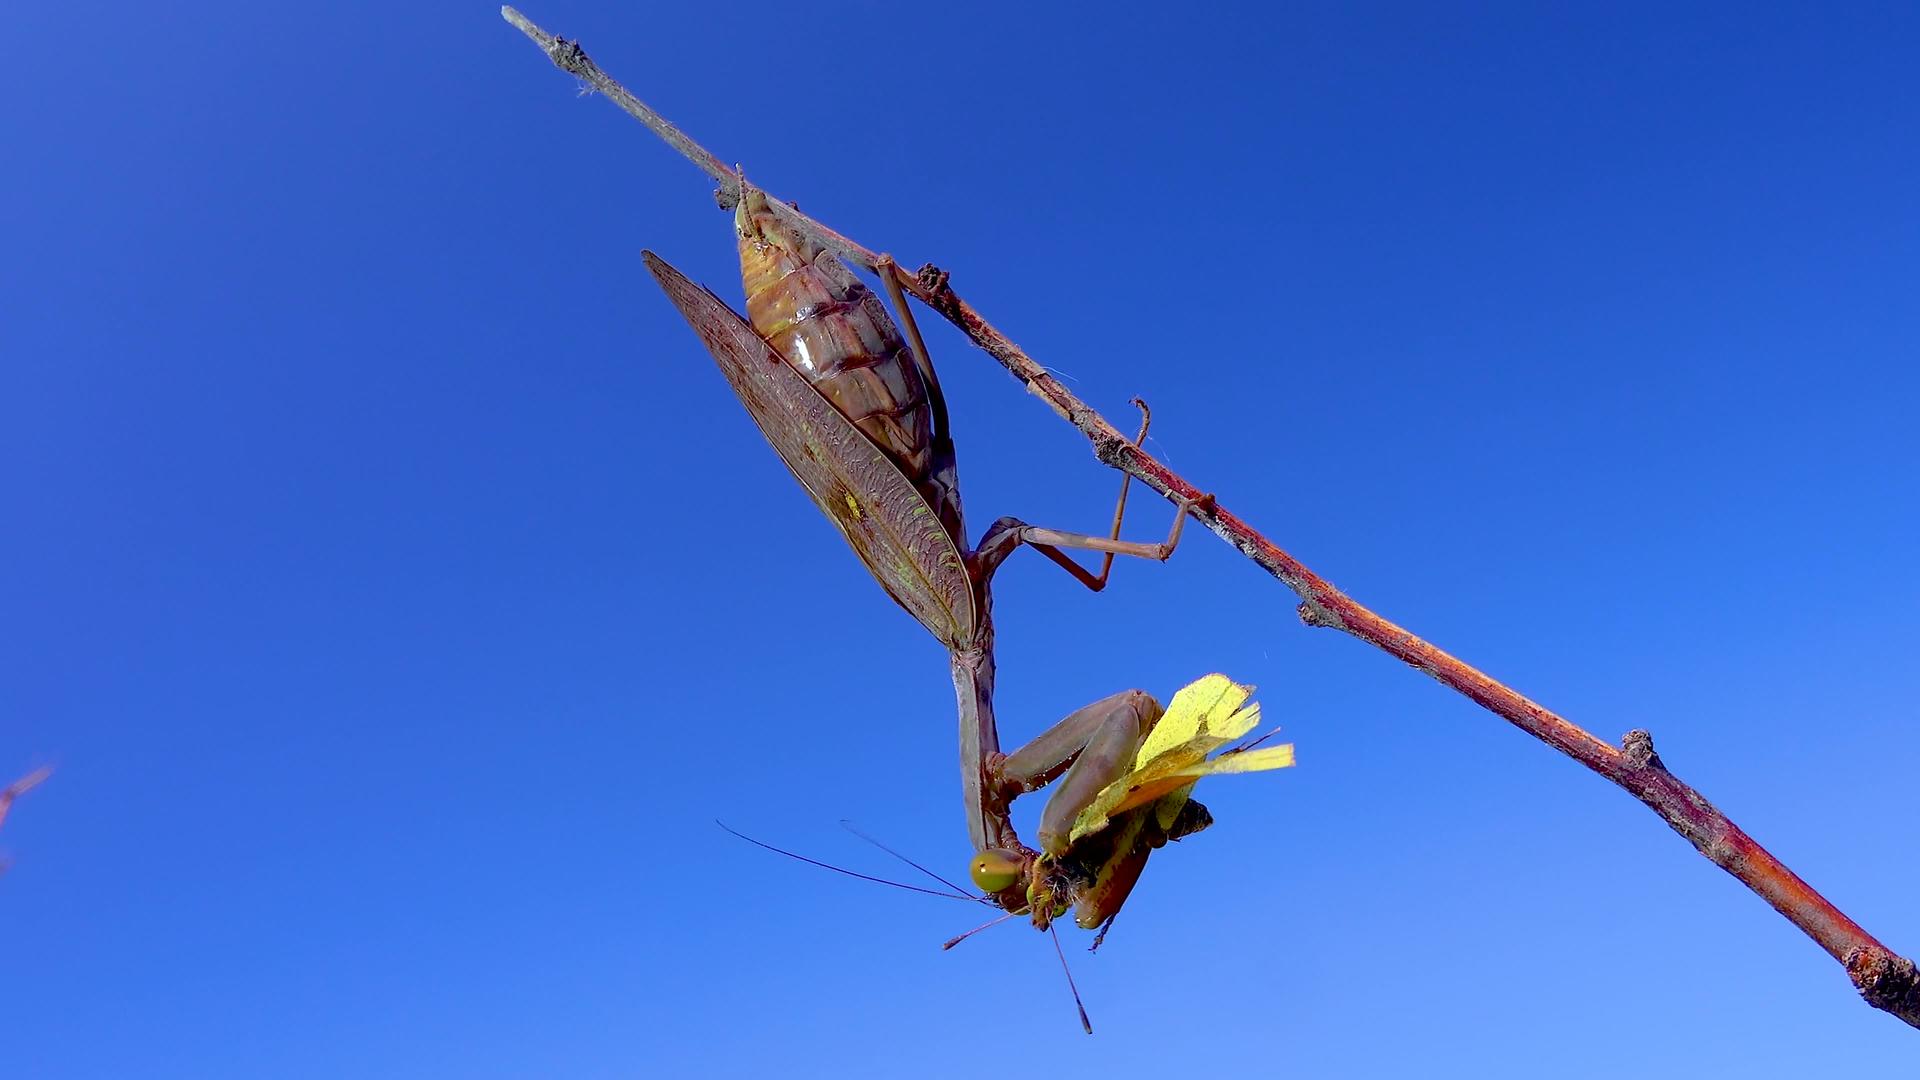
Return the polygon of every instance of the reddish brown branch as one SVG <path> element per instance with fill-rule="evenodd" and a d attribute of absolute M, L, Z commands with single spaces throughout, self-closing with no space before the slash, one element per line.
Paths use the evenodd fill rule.
<path fill-rule="evenodd" d="M 871 250 L 782 205 L 784 215 L 847 258 L 896 277 L 902 286 L 950 321 L 1091 441 L 1097 459 L 1135 477 L 1165 496 L 1196 501 L 1190 513 L 1300 596 L 1299 614 L 1305 624 L 1341 630 L 1396 657 L 1591 769 L 1637 797 L 1708 858 L 1747 886 L 1841 962 L 1866 1002 L 1920 1028 L 1920 978 L 1912 961 L 1890 951 L 1741 830 L 1695 790 L 1665 769 L 1645 731 L 1631 731 L 1618 749 L 1352 600 L 1223 507 L 1198 501 L 1207 494 L 1140 449 L 952 291 L 945 273 L 929 266 L 910 276 Z M 576 44 L 546 33 L 509 7 L 502 15 L 541 46 L 552 60 L 639 119 L 719 182 L 724 202 L 738 192 L 731 172 L 724 164 L 599 70 Z"/>

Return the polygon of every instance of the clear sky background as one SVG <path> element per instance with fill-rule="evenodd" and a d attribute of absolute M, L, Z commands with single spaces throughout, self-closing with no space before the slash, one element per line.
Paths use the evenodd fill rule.
<path fill-rule="evenodd" d="M 18 1078 L 783 1075 L 1798 1076 L 1911 1070 L 1920 1034 L 1858 1003 L 1837 964 L 1628 797 L 1381 653 L 1295 621 L 1292 595 L 1204 532 L 1165 566 L 1125 564 L 1101 597 L 1030 557 L 999 578 L 1001 716 L 1011 744 L 1080 704 L 1130 686 L 1162 695 L 1212 669 L 1252 682 L 1300 752 L 1297 770 L 1203 785 L 1217 827 L 1158 857 L 1101 954 L 1072 953 L 1097 1036 L 1081 1036 L 1046 940 L 1013 925 L 940 953 L 978 911 L 841 879 L 749 848 L 712 821 L 876 874 L 907 872 L 835 827 L 845 817 L 937 868 L 965 866 L 950 687 L 941 649 L 877 589 L 784 471 L 638 261 L 645 246 L 737 297 L 729 224 L 700 175 L 604 101 L 584 97 L 488 5 L 70 3 L 11 11 L 0 96 L 0 773 L 57 765 L 0 830 L 0 1056 Z M 1535 5 L 1122 6 L 529 4 L 525 8 L 772 191 L 911 265 L 937 260 L 981 309 L 1116 420 L 1139 393 L 1156 407 L 1154 452 L 1356 597 L 1607 738 L 1648 726 L 1668 764 L 1894 949 L 1920 951 L 1917 433 L 1920 21 L 1912 5 L 1612 5 L 1582 15 Z M 929 327 L 955 418 L 969 516 L 1098 529 L 1116 484 L 1076 435 L 947 327 Z M 1129 533 L 1159 537 L 1168 508 L 1143 499 Z"/>

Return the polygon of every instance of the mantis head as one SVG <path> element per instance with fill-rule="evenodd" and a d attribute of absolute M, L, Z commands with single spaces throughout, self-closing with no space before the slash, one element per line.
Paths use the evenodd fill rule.
<path fill-rule="evenodd" d="M 977 854 L 968 869 L 974 884 L 1010 912 L 1030 912 L 1036 926 L 1043 929 L 1069 908 L 1075 887 L 1052 857 L 1022 849 L 1008 848 L 990 848 Z"/>
<path fill-rule="evenodd" d="M 1152 849 L 1206 828 L 1213 821 L 1203 804 L 1183 797 L 1166 826 L 1159 825 L 1152 807 L 1127 812 L 1111 822 L 1110 826 L 1067 846 L 1057 853 L 995 847 L 978 853 L 969 867 L 972 882 L 1009 912 L 1027 911 L 1037 929 L 1047 929 L 1053 920 L 1072 910 L 1074 924 L 1089 931 L 1103 927 L 1117 915 L 1138 880 Z"/>

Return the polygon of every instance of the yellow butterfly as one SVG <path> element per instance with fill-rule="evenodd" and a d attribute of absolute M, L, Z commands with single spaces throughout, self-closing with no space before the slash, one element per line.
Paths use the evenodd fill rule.
<path fill-rule="evenodd" d="M 1171 828 L 1198 780 L 1207 775 L 1264 771 L 1288 767 L 1296 763 L 1292 743 L 1264 748 L 1231 749 L 1209 760 L 1208 755 L 1252 731 L 1260 721 L 1260 705 L 1248 702 L 1254 688 L 1217 673 L 1203 677 L 1178 691 L 1162 716 L 1141 743 L 1130 772 L 1101 790 L 1076 818 L 1070 836 L 1073 843 L 1109 827 L 1113 819 L 1133 809 L 1150 805 L 1160 830 Z"/>

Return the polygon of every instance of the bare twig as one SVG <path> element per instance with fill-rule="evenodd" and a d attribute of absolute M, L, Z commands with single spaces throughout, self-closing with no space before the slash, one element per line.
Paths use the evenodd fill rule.
<path fill-rule="evenodd" d="M 775 205 L 784 216 L 844 257 L 894 277 L 905 288 L 951 322 L 1091 441 L 1096 457 L 1168 497 L 1195 501 L 1190 513 L 1301 597 L 1298 612 L 1306 625 L 1339 629 L 1396 657 L 1570 757 L 1638 798 L 1709 859 L 1749 887 L 1841 963 L 1866 1002 L 1920 1028 L 1920 978 L 1913 961 L 1892 952 L 1764 849 L 1695 790 L 1666 769 L 1645 730 L 1629 731 L 1620 747 L 1613 746 L 1471 666 L 1360 605 L 1217 503 L 1200 503 L 1205 492 L 1157 461 L 1061 384 L 952 290 L 945 273 L 930 265 L 910 276 L 871 250 L 784 205 Z M 636 117 L 720 183 L 723 206 L 738 195 L 732 171 L 599 69 L 574 42 L 554 37 L 507 6 L 501 14 L 540 46 L 553 61 Z"/>
<path fill-rule="evenodd" d="M 0 823 L 4 823 L 6 817 L 17 797 L 39 784 L 52 774 L 51 766 L 42 766 L 17 780 L 0 791 Z M 0 855 L 0 873 L 4 873 L 10 866 L 10 861 Z"/>
<path fill-rule="evenodd" d="M 17 780 L 0 791 L 0 823 L 3 823 L 16 798 L 48 778 L 53 770 L 50 766 L 42 766 Z"/>

